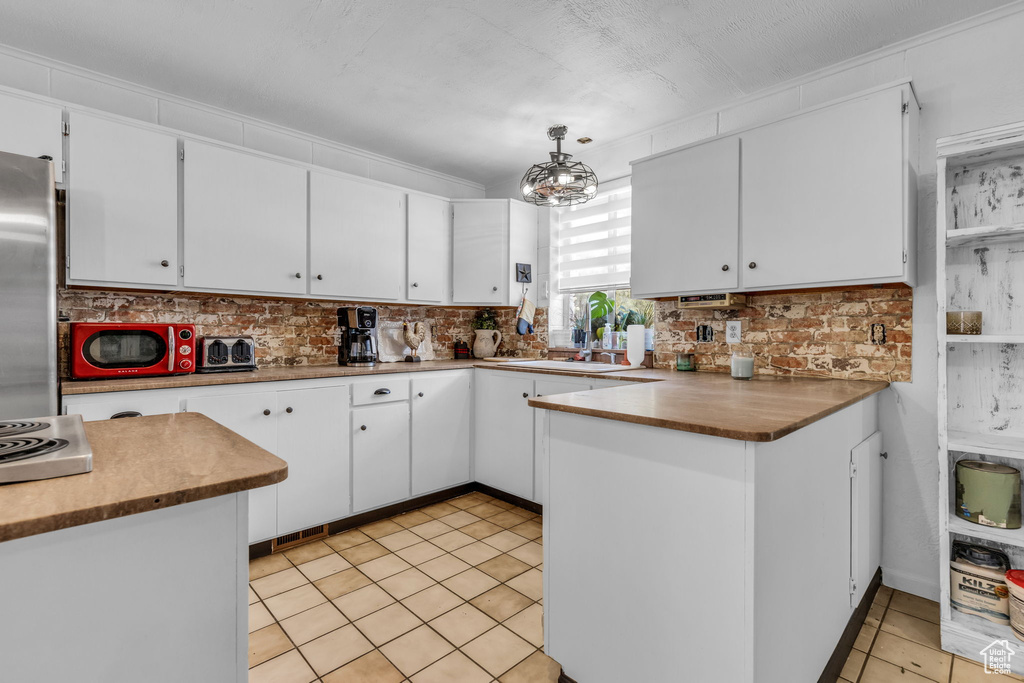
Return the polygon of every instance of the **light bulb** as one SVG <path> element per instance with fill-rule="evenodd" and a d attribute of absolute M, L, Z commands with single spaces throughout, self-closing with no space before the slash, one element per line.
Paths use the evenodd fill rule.
<path fill-rule="evenodd" d="M 528 196 L 532 192 L 533 188 L 531 184 L 528 182 L 524 183 L 521 189 L 523 195 Z"/>
<path fill-rule="evenodd" d="M 584 193 L 588 195 L 592 195 L 596 194 L 597 189 L 595 185 L 588 185 L 588 186 L 584 188 Z"/>

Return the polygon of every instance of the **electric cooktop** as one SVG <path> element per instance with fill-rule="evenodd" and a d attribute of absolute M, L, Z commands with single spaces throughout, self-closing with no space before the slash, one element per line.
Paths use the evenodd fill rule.
<path fill-rule="evenodd" d="M 92 468 L 92 451 L 86 436 L 81 416 L 77 415 L 59 416 L 0 421 L 0 483 L 7 483 L 37 480 L 90 472 Z"/>

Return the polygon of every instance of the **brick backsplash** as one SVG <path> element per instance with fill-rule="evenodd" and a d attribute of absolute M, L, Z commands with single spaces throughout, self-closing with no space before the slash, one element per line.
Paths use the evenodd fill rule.
<path fill-rule="evenodd" d="M 729 372 L 732 347 L 725 343 L 725 323 L 729 320 L 742 320 L 743 347 L 751 350 L 755 357 L 755 371 L 760 374 L 910 381 L 912 352 L 912 288 L 901 285 L 884 285 L 749 294 L 747 300 L 748 308 L 732 311 L 678 310 L 674 300 L 657 302 L 655 367 L 675 367 L 675 353 L 694 353 L 699 370 Z M 887 343 L 878 346 L 870 344 L 869 333 L 871 323 L 882 323 L 886 325 Z M 711 323 L 715 341 L 711 343 L 696 343 L 696 324 Z"/>
<path fill-rule="evenodd" d="M 236 297 L 187 293 L 140 293 L 61 289 L 59 293 L 59 310 L 71 322 L 127 322 L 194 323 L 199 335 L 252 335 L 257 343 L 257 364 L 261 366 L 306 365 L 329 365 L 337 363 L 336 331 L 338 306 L 361 305 L 352 302 Z M 455 340 L 464 340 L 472 346 L 473 333 L 470 324 L 478 308 L 402 305 L 367 303 L 377 308 L 382 321 L 423 321 L 431 324 L 435 356 L 441 359 L 452 359 Z M 521 336 L 515 333 L 515 308 L 496 308 L 503 340 L 498 350 L 499 354 L 526 357 L 544 357 L 547 349 L 547 326 L 546 309 L 538 309 L 535 319 L 535 334 Z M 67 325 L 61 325 L 61 376 L 67 376 Z"/>

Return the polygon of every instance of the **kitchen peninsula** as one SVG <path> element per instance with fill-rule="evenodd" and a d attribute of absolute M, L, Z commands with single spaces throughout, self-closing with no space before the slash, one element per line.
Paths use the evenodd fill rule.
<path fill-rule="evenodd" d="M 244 682 L 247 677 L 247 490 L 283 481 L 288 474 L 285 462 L 200 414 L 184 413 L 86 423 L 85 429 L 93 451 L 93 470 L 86 474 L 3 485 L 0 492 L 0 572 L 4 575 L 0 596 L 7 617 L 0 621 L 4 681 L 100 681 L 104 683 L 205 681 Z"/>
<path fill-rule="evenodd" d="M 671 381 L 531 399 L 530 405 L 547 411 L 544 530 L 545 649 L 572 678 L 589 683 L 677 680 L 685 670 L 686 680 L 761 683 L 818 680 L 875 575 L 880 561 L 880 434 L 877 430 L 877 393 L 889 385 L 883 382 L 757 377 L 745 383 L 719 373 L 678 373 Z M 791 607 L 808 599 L 816 606 L 812 616 Z M 620 581 L 642 568 L 645 581 Z"/>

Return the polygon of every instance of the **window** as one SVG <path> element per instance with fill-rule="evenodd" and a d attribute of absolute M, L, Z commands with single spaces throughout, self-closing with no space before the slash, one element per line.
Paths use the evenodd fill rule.
<path fill-rule="evenodd" d="M 587 315 L 587 301 L 593 291 L 604 291 L 611 298 L 621 301 L 628 296 L 630 274 L 631 186 L 627 177 L 604 183 L 595 197 L 586 203 L 556 210 L 555 233 L 552 240 L 557 256 L 552 293 L 549 310 L 549 345 L 553 347 L 572 347 L 571 334 L 574 319 Z"/>

